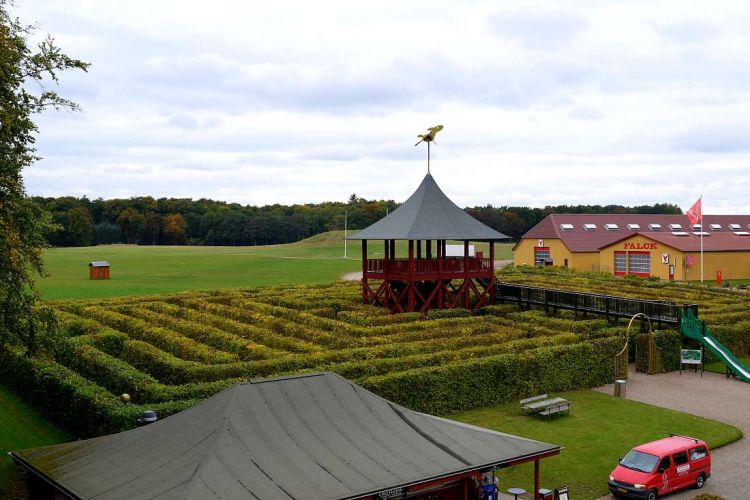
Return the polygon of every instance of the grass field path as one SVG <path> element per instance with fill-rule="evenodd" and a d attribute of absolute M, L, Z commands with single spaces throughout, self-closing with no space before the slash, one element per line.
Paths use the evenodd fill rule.
<path fill-rule="evenodd" d="M 319 234 L 296 243 L 276 245 L 243 247 L 221 246 L 162 246 L 106 245 L 88 247 L 54 248 L 44 251 L 44 261 L 49 277 L 37 279 L 37 286 L 44 300 L 104 298 L 127 295 L 146 295 L 196 290 L 294 284 L 321 284 L 335 281 L 345 274 L 361 270 L 361 244 L 357 241 L 349 241 L 347 245 L 347 259 L 343 258 L 344 252 L 343 230 Z M 88 262 L 107 260 L 111 266 L 111 280 L 89 280 Z M 511 244 L 498 244 L 496 250 L 497 259 L 512 258 Z M 382 245 L 370 244 L 370 258 L 382 258 Z M 406 242 L 398 241 L 396 255 L 405 255 Z M 486 244 L 477 243 L 477 250 L 485 250 Z"/>
<path fill-rule="evenodd" d="M 9 451 L 60 443 L 71 440 L 69 435 L 44 419 L 39 413 L 21 401 L 4 387 L 0 386 L 0 499 L 21 499 L 27 496 L 22 475 L 7 454 Z"/>

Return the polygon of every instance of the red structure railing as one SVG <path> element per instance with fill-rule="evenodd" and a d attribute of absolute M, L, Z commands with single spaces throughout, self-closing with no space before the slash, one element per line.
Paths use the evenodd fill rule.
<path fill-rule="evenodd" d="M 367 257 L 367 239 L 362 244 L 362 303 L 378 304 L 396 313 L 460 307 L 476 309 L 494 302 L 494 241 L 489 241 L 489 257 L 485 259 L 480 251 L 476 256 L 469 253 L 469 241 L 464 241 L 464 256 L 445 257 L 447 247 L 444 239 L 435 241 L 436 252 L 432 253 L 432 241 L 427 241 L 425 254 L 421 252 L 422 245 L 420 241 L 408 240 L 408 258 L 395 258 L 395 240 L 385 240 L 384 258 L 372 259 Z"/>
<path fill-rule="evenodd" d="M 466 261 L 468 266 L 464 266 L 465 259 L 461 257 L 452 257 L 441 259 L 414 259 L 413 264 L 412 274 L 417 280 L 421 274 L 429 278 L 440 272 L 446 275 L 453 273 L 462 273 L 466 271 L 470 273 L 483 272 L 491 272 L 493 262 L 488 258 L 469 257 Z M 365 270 L 369 277 L 380 278 L 384 275 L 409 274 L 409 259 L 402 258 L 389 260 L 383 259 L 367 259 Z"/>

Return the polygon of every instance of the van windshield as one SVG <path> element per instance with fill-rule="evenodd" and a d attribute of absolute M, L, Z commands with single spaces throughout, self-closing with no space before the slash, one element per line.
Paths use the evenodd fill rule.
<path fill-rule="evenodd" d="M 660 457 L 634 450 L 630 450 L 620 462 L 621 466 L 634 470 L 644 472 L 652 472 Z"/>

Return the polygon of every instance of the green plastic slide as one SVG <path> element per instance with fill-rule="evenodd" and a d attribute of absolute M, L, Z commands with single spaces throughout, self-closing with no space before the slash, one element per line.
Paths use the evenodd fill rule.
<path fill-rule="evenodd" d="M 692 310 L 680 311 L 680 320 L 679 322 L 680 330 L 685 336 L 699 341 L 711 352 L 725 364 L 729 367 L 732 372 L 745 382 L 750 383 L 750 371 L 723 345 L 711 334 L 704 321 L 697 318 Z"/>

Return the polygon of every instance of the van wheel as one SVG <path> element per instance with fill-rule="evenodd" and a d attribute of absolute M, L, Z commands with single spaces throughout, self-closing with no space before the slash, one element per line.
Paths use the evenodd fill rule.
<path fill-rule="evenodd" d="M 705 477 L 702 473 L 697 476 L 695 483 L 695 488 L 697 489 L 701 489 L 705 484 Z"/>
<path fill-rule="evenodd" d="M 658 493 L 656 489 L 654 489 L 648 492 L 647 500 L 656 500 Z"/>

